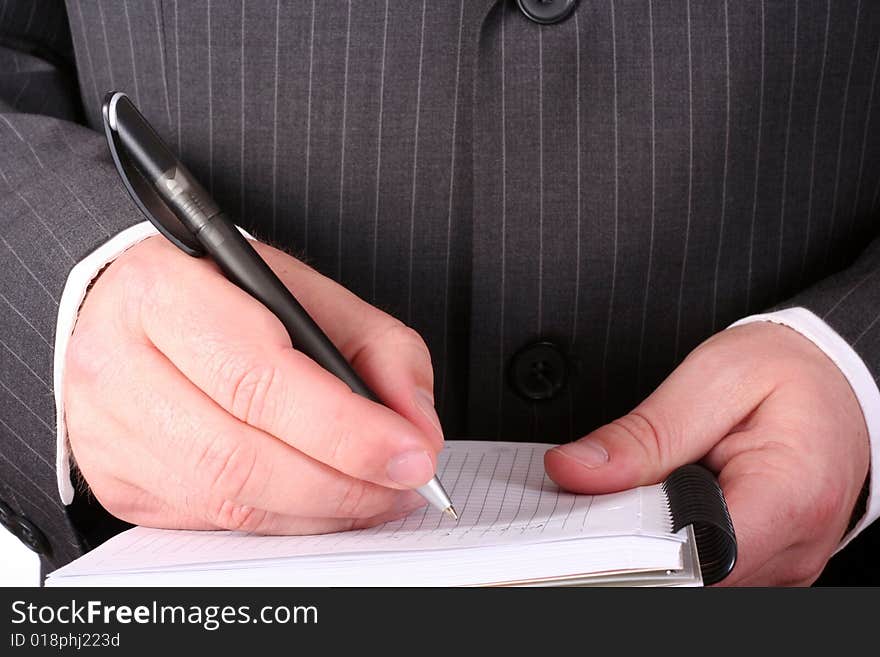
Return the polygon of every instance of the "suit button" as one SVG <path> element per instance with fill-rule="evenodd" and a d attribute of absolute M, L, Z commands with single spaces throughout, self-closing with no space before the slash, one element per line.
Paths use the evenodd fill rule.
<path fill-rule="evenodd" d="M 561 22 L 569 16 L 575 7 L 577 0 L 517 0 L 517 3 L 522 12 L 530 19 L 535 22 L 541 24 L 551 24 Z"/>
<path fill-rule="evenodd" d="M 18 516 L 15 519 L 15 533 L 22 542 L 29 548 L 39 554 L 48 554 L 49 550 L 49 546 L 48 542 L 43 534 L 35 525 L 25 518 Z"/>
<path fill-rule="evenodd" d="M 519 350 L 511 360 L 509 370 L 510 383 L 514 390 L 521 396 L 529 400 L 550 400 L 557 396 L 564 386 L 567 374 L 565 359 L 561 351 L 554 343 L 543 341 L 530 344 Z"/>

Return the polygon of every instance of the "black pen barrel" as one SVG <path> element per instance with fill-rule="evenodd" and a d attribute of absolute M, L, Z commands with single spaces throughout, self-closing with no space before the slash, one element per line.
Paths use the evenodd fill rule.
<path fill-rule="evenodd" d="M 196 236 L 231 281 L 254 297 L 276 315 L 287 330 L 293 347 L 307 355 L 318 364 L 342 380 L 356 393 L 375 402 L 381 402 L 361 379 L 328 337 L 322 332 L 312 318 L 235 226 L 221 212 L 204 223 Z"/>

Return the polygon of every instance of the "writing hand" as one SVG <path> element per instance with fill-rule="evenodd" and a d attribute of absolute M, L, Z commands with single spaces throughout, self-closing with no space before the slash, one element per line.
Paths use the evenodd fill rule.
<path fill-rule="evenodd" d="M 211 261 L 187 257 L 162 237 L 153 237 L 127 251 L 100 276 L 86 298 L 69 345 L 63 390 L 70 443 L 76 463 L 98 500 L 115 516 L 133 523 L 164 528 L 221 529 L 290 534 L 319 533 L 373 525 L 402 515 L 425 504 L 413 488 L 431 480 L 443 439 L 433 406 L 431 357 L 421 338 L 412 330 L 290 256 L 260 243 L 254 246 L 388 408 L 353 394 L 346 385 L 293 348 L 281 323 L 258 302 L 228 281 Z"/>

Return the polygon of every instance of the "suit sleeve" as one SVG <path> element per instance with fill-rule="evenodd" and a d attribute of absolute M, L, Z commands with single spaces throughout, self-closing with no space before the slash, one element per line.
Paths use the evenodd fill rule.
<path fill-rule="evenodd" d="M 89 539 L 74 529 L 74 520 L 59 498 L 56 474 L 56 418 L 54 401 L 53 360 L 57 315 L 66 279 L 76 263 L 115 234 L 142 219 L 124 192 L 107 154 L 103 136 L 74 122 L 79 115 L 75 81 L 64 68 L 63 46 L 56 45 L 51 29 L 67 30 L 63 16 L 53 18 L 52 10 L 64 12 L 60 3 L 47 0 L 33 3 L 9 0 L 0 19 L 0 145 L 0 501 L 5 525 L 27 542 L 28 531 L 38 533 L 30 546 L 40 552 L 48 567 L 60 566 L 90 547 Z M 40 11 L 39 21 L 28 17 L 33 6 Z"/>
<path fill-rule="evenodd" d="M 814 313 L 846 340 L 865 363 L 875 382 L 880 382 L 880 237 L 875 237 L 851 266 L 815 284 L 778 307 L 782 308 L 802 306 Z"/>

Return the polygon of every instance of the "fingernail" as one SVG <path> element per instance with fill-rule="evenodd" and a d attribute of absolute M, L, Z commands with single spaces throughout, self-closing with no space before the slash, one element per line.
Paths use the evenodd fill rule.
<path fill-rule="evenodd" d="M 413 511 L 427 505 L 427 500 L 415 491 L 404 491 L 397 497 L 393 506 L 392 512 L 401 514 Z"/>
<path fill-rule="evenodd" d="M 422 450 L 415 450 L 404 453 L 392 458 L 387 465 L 387 474 L 390 479 L 404 486 L 411 487 L 419 486 L 428 482 L 434 476 L 434 468 L 433 463 L 428 453 Z"/>
<path fill-rule="evenodd" d="M 606 464 L 609 460 L 609 455 L 602 445 L 595 441 L 591 440 L 580 440 L 560 446 L 558 450 L 563 453 L 589 468 L 597 468 Z"/>
<path fill-rule="evenodd" d="M 434 402 L 431 395 L 426 391 L 420 388 L 415 390 L 414 398 L 416 404 L 430 422 L 441 436 L 443 435 L 442 427 L 438 415 L 434 406 Z"/>

